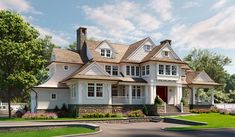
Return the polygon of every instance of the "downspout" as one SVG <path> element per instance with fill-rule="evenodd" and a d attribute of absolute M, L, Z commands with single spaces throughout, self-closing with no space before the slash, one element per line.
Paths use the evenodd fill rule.
<path fill-rule="evenodd" d="M 37 112 L 38 102 L 38 94 L 32 87 L 31 90 L 35 93 L 36 97 L 35 96 L 36 102 L 36 104 L 34 110 L 35 108 L 35 112 Z"/>

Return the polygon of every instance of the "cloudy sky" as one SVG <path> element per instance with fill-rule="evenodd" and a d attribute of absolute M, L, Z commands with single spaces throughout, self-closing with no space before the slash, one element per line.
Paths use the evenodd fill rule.
<path fill-rule="evenodd" d="M 116 42 L 129 44 L 149 36 L 157 44 L 164 39 L 172 39 L 173 43 L 172 46 L 181 57 L 184 57 L 188 52 L 194 48 L 208 49 L 214 52 L 230 57 L 233 61 L 231 65 L 226 67 L 229 73 L 235 73 L 235 0 L 160 0 L 91 0 L 0 0 L 0 9 L 9 9 L 21 13 L 25 19 L 33 25 L 40 32 L 42 36 L 47 35 L 51 35 L 53 38 L 53 42 L 63 47 L 64 47 L 76 40 L 75 30 L 80 26 L 84 26 L 88 28 L 88 37 L 92 37 L 100 40 L 106 39 Z"/>

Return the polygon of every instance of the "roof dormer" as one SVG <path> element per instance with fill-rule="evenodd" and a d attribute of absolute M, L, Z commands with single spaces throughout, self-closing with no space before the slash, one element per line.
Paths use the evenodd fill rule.
<path fill-rule="evenodd" d="M 113 58 L 113 55 L 115 51 L 114 50 L 107 41 L 105 41 L 101 42 L 98 46 L 97 45 L 96 52 L 99 52 L 100 56 L 108 58 Z"/>

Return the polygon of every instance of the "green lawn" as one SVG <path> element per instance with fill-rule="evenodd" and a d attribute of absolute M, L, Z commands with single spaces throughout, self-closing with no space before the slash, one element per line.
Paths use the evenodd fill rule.
<path fill-rule="evenodd" d="M 43 137 L 41 136 L 46 137 L 50 137 L 64 135 L 78 134 L 85 133 L 90 133 L 96 131 L 88 128 L 78 127 L 66 127 L 64 128 L 60 128 L 48 129 L 42 130 L 26 131 L 16 131 L 4 132 L 0 132 L 0 136 L 5 137 Z"/>
<path fill-rule="evenodd" d="M 204 114 L 189 116 L 181 116 L 175 117 L 173 118 L 189 120 L 194 121 L 204 122 L 208 123 L 208 125 L 200 126 L 191 126 L 187 127 L 171 128 L 167 128 L 167 130 L 196 130 L 200 129 L 215 128 L 235 128 L 235 116 L 229 115 L 225 115 L 217 113 L 207 113 L 209 114 Z"/>

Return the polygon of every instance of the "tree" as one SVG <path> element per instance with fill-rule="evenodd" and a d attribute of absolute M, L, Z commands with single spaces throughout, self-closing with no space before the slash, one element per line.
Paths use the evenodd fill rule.
<path fill-rule="evenodd" d="M 74 42 L 72 44 L 71 43 L 67 49 L 72 50 L 74 50 L 74 52 L 77 48 L 77 44 L 78 43 Z"/>
<path fill-rule="evenodd" d="M 235 74 L 233 74 L 233 76 L 232 74 L 226 82 L 225 91 L 227 92 L 231 91 L 235 91 Z"/>
<path fill-rule="evenodd" d="M 207 50 L 203 50 L 199 49 L 200 50 L 195 49 L 191 51 L 184 59 L 188 64 L 190 68 L 196 71 L 200 71 L 205 70 L 210 77 L 216 82 L 221 84 L 225 84 L 226 80 L 228 79 L 229 75 L 224 68 L 224 66 L 228 65 L 231 63 L 231 59 L 222 55 L 219 55 L 215 53 L 211 52 Z"/>
<path fill-rule="evenodd" d="M 37 83 L 36 75 L 43 67 L 46 61 L 43 57 L 43 41 L 39 38 L 39 34 L 37 30 L 32 27 L 29 23 L 25 22 L 21 16 L 18 13 L 2 10 L 0 12 L 0 72 L 0 82 L 1 92 L 5 92 L 7 96 L 9 114 L 9 118 L 11 118 L 11 100 L 14 95 L 12 93 L 20 93 L 31 87 Z"/>

